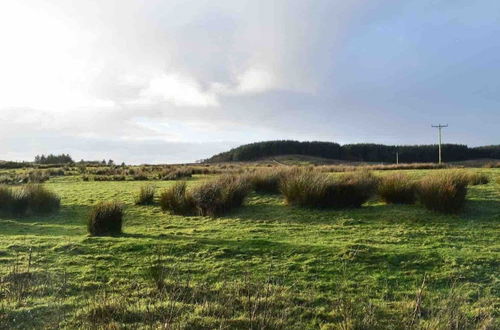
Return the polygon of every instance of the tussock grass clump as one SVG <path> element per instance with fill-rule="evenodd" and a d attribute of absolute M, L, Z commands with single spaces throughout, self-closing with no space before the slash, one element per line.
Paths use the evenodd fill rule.
<path fill-rule="evenodd" d="M 136 197 L 135 204 L 138 205 L 150 205 L 154 203 L 155 187 L 152 185 L 143 185 L 140 189 L 138 196 Z"/>
<path fill-rule="evenodd" d="M 326 174 L 317 172 L 300 170 L 291 173 L 282 181 L 281 190 L 288 204 L 304 207 L 323 208 L 352 208 L 359 207 L 372 197 L 376 190 L 378 179 L 369 172 L 365 171 L 350 173 L 337 178 L 333 178 Z"/>
<path fill-rule="evenodd" d="M 15 215 L 25 215 L 26 213 L 39 214 L 45 214 L 57 211 L 60 207 L 60 198 L 53 192 L 38 184 L 30 184 L 14 189 L 6 187 L 0 187 L 0 211 L 13 213 Z"/>
<path fill-rule="evenodd" d="M 190 194 L 188 194 L 187 189 L 187 185 L 185 181 L 176 182 L 173 186 L 166 190 L 161 193 L 159 202 L 161 207 L 163 211 L 169 211 L 173 214 L 182 215 L 187 215 L 195 213 L 195 206 Z"/>
<path fill-rule="evenodd" d="M 455 171 L 450 171 L 448 172 L 436 173 L 424 177 L 420 182 L 418 186 L 418 196 L 420 201 L 427 209 L 444 213 L 457 213 L 465 206 L 468 180 L 462 173 Z"/>
<path fill-rule="evenodd" d="M 489 176 L 483 173 L 473 172 L 468 172 L 464 174 L 469 185 L 480 185 L 487 184 L 491 181 L 490 180 Z"/>
<path fill-rule="evenodd" d="M 9 211 L 12 203 L 13 199 L 12 189 L 10 187 L 4 186 L 0 186 L 0 212 L 4 212 Z"/>
<path fill-rule="evenodd" d="M 402 173 L 393 173 L 395 174 L 388 175 L 380 179 L 378 190 L 379 195 L 383 201 L 389 204 L 413 204 L 416 200 L 416 185 L 414 181 L 408 176 Z"/>
<path fill-rule="evenodd" d="M 248 179 L 252 187 L 256 192 L 261 193 L 268 193 L 275 194 L 280 193 L 280 186 L 281 182 L 284 178 L 292 169 L 274 168 L 267 168 L 255 171 L 254 173 L 248 174 Z"/>
<path fill-rule="evenodd" d="M 28 202 L 28 210 L 35 214 L 42 214 L 51 213 L 58 210 L 60 206 L 60 198 L 53 192 L 47 189 L 41 185 L 28 185 L 21 188 L 21 192 L 22 198 L 27 198 Z"/>
<path fill-rule="evenodd" d="M 334 201 L 334 207 L 341 208 L 356 208 L 360 207 L 374 195 L 377 189 L 379 179 L 372 174 L 371 172 L 363 170 L 364 171 L 358 171 L 346 174 L 337 179 L 336 186 L 332 193 L 332 197 Z"/>
<path fill-rule="evenodd" d="M 245 177 L 233 175 L 222 175 L 216 179 L 205 183 L 196 187 L 190 192 L 198 214 L 204 216 L 216 216 L 221 215 L 233 208 L 241 206 L 251 189 L 251 186 Z"/>
<path fill-rule="evenodd" d="M 194 187 L 188 191 L 186 182 L 179 182 L 163 192 L 160 197 L 160 205 L 164 211 L 169 211 L 174 214 L 186 215 L 195 214 L 205 216 L 220 216 L 231 209 L 242 205 L 251 188 L 250 184 L 245 177 L 232 175 L 224 175 L 211 181 L 205 182 L 198 186 Z"/>
<path fill-rule="evenodd" d="M 87 226 L 88 231 L 91 235 L 95 236 L 114 235 L 122 233 L 123 206 L 121 203 L 112 201 L 114 202 L 101 202 L 95 205 L 92 210 L 88 219 Z"/>
<path fill-rule="evenodd" d="M 334 188 L 335 183 L 334 179 L 327 175 L 318 172 L 301 170 L 297 170 L 288 174 L 281 183 L 280 188 L 288 204 L 304 207 L 317 207 L 319 208 L 331 206 L 331 199 L 330 193 Z"/>

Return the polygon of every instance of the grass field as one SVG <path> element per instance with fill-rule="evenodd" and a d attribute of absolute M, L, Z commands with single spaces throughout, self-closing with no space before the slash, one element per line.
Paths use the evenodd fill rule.
<path fill-rule="evenodd" d="M 500 287 L 500 169 L 477 169 L 491 176 L 490 184 L 469 187 L 467 207 L 460 215 L 441 215 L 426 210 L 418 205 L 402 206 L 388 205 L 375 200 L 356 210 L 313 210 L 288 207 L 280 195 L 251 195 L 244 206 L 221 218 L 173 216 L 162 212 L 158 205 L 136 206 L 133 201 L 143 181 L 108 182 L 82 182 L 78 176 L 65 176 L 50 179 L 45 185 L 61 197 L 62 208 L 56 215 L 18 218 L 0 215 L 0 328 L 165 328 L 208 329 L 217 328 L 258 329 L 263 328 L 386 329 L 422 328 L 429 329 L 493 329 L 499 327 Z M 85 222 L 91 206 L 102 200 L 119 200 L 126 204 L 124 233 L 116 237 L 88 237 Z M 172 181 L 153 182 L 158 191 L 171 185 Z M 195 185 L 208 177 L 196 175 L 188 182 Z M 422 169 L 405 172 L 417 176 L 428 173 Z M 376 174 L 385 175 L 392 171 L 384 171 Z"/>

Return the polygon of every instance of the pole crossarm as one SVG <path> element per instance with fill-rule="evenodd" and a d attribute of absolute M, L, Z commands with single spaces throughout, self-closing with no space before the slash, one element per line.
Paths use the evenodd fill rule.
<path fill-rule="evenodd" d="M 448 124 L 444 125 L 440 124 L 436 125 L 431 125 L 431 127 L 436 128 L 438 128 L 439 133 L 439 164 L 443 163 L 442 162 L 442 155 L 441 151 L 442 147 L 441 148 L 442 142 L 442 131 L 441 133 L 442 128 L 448 127 Z"/>

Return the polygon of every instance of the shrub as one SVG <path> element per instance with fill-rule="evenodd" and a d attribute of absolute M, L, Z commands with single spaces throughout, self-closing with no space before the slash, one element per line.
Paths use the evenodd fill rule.
<path fill-rule="evenodd" d="M 87 226 L 88 231 L 91 235 L 96 236 L 111 235 L 120 234 L 122 230 L 123 205 L 117 202 L 101 202 L 94 206 L 92 210 L 88 219 Z"/>
<path fill-rule="evenodd" d="M 369 172 L 355 172 L 335 179 L 326 174 L 310 171 L 299 170 L 292 172 L 286 176 L 281 185 L 281 190 L 288 204 L 304 207 L 331 208 L 342 208 L 359 207 L 369 199 L 374 194 L 377 184 L 377 179 Z"/>
<path fill-rule="evenodd" d="M 457 213 L 464 207 L 466 199 L 467 187 L 468 182 L 465 176 L 461 173 L 454 171 L 452 172 L 436 173 L 423 178 L 420 182 L 418 188 L 418 196 L 421 203 L 428 209 L 444 213 Z"/>
<path fill-rule="evenodd" d="M 413 204 L 416 199 L 416 186 L 414 182 L 406 175 L 402 173 L 393 173 L 395 174 L 388 175 L 382 178 L 379 183 L 378 189 L 378 193 L 382 200 L 387 203 L 391 204 Z"/>
<path fill-rule="evenodd" d="M 149 205 L 154 203 L 155 187 L 152 185 L 145 185 L 140 188 L 140 190 L 135 202 L 136 205 Z"/>
<path fill-rule="evenodd" d="M 178 182 L 168 189 L 162 192 L 160 196 L 160 205 L 163 211 L 169 211 L 174 214 L 182 215 L 186 215 L 193 214 L 195 209 L 193 201 L 191 197 L 187 192 L 187 186 L 186 182 L 182 181 L 183 182 Z"/>
<path fill-rule="evenodd" d="M 192 198 L 198 214 L 205 216 L 216 216 L 221 215 L 233 208 L 243 205 L 244 200 L 250 191 L 251 187 L 248 181 L 245 177 L 233 175 L 223 175 L 212 181 L 207 182 L 194 188 L 191 193 Z"/>

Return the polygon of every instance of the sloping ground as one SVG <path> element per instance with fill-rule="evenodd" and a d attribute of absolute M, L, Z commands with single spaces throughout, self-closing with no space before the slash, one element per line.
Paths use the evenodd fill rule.
<path fill-rule="evenodd" d="M 252 195 L 245 206 L 222 218 L 172 216 L 161 212 L 158 206 L 134 206 L 133 200 L 142 183 L 133 181 L 119 182 L 82 182 L 70 177 L 60 177 L 46 184 L 63 198 L 60 214 L 51 216 L 18 218 L 0 216 L 0 328 L 10 329 L 45 328 L 158 328 L 209 329 L 214 328 L 247 329 L 253 328 L 310 329 L 362 328 L 367 329 L 449 329 L 498 328 L 500 300 L 500 185 L 493 179 L 489 184 L 470 188 L 468 206 L 461 215 L 437 215 L 418 206 L 393 206 L 374 201 L 360 209 L 339 211 L 297 209 L 286 206 L 279 195 Z M 84 222 L 91 205 L 98 201 L 117 199 L 127 203 L 124 234 L 118 237 L 87 237 Z M 481 170 L 500 181 L 500 169 Z M 154 182 L 160 188 L 169 186 L 172 182 Z M 425 171 L 412 171 L 413 175 L 422 175 Z"/>

